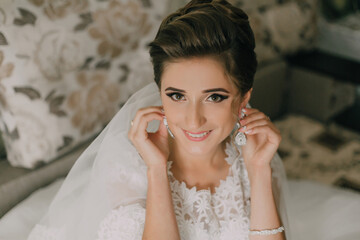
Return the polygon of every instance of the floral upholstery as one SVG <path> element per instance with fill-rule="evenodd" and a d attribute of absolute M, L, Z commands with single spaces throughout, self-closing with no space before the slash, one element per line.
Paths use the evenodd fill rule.
<path fill-rule="evenodd" d="M 360 142 L 359 135 L 335 123 L 327 124 L 327 125 L 302 115 L 293 114 L 289 114 L 285 117 L 277 120 L 274 123 L 280 131 L 282 135 L 282 139 L 278 151 L 282 158 L 286 172 L 288 177 L 294 179 L 305 179 L 319 182 L 330 185 L 335 185 L 360 191 Z"/>
<path fill-rule="evenodd" d="M 153 80 L 151 64 L 146 46 L 154 37 L 165 10 L 166 5 L 165 0 L 111 0 L 107 1 L 93 0 L 7 0 L 0 3 L 0 127 L 7 153 L 7 158 L 13 166 L 32 168 L 51 161 L 99 132 L 107 123 L 132 93 Z"/>
<path fill-rule="evenodd" d="M 249 16 L 251 26 L 254 32 L 256 43 L 256 51 L 258 59 L 260 63 L 269 61 L 280 57 L 284 54 L 294 53 L 300 49 L 309 49 L 314 47 L 317 28 L 316 21 L 316 12 L 317 0 L 228 0 L 233 4 L 243 9 Z"/>
<path fill-rule="evenodd" d="M 2 0 L 0 8 L 0 128 L 7 154 L 7 158 L 13 166 L 32 168 L 51 161 L 72 149 L 77 145 L 95 135 L 103 128 L 130 95 L 153 79 L 152 68 L 146 46 L 154 37 L 161 20 L 168 12 L 167 6 L 174 8 L 185 4 L 188 0 L 176 2 L 168 0 Z M 256 50 L 259 62 L 265 62 L 299 49 L 311 47 L 315 37 L 315 8 L 316 0 L 228 0 L 234 4 L 242 8 L 248 13 L 255 35 L 257 45 Z"/>

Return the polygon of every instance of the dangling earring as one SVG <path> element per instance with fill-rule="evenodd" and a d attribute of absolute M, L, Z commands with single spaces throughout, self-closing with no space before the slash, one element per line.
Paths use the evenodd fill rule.
<path fill-rule="evenodd" d="M 241 146 L 245 145 L 247 140 L 245 134 L 242 132 L 237 132 L 236 137 L 235 135 L 235 140 L 234 140 L 237 145 L 240 146 Z M 241 126 L 239 122 L 239 120 L 236 124 L 237 130 L 238 130 Z M 245 114 L 241 111 L 241 119 L 243 118 Z"/>
<path fill-rule="evenodd" d="M 169 128 L 168 125 L 166 117 L 164 115 L 163 122 L 166 127 L 168 131 L 168 132 L 172 138 L 175 138 L 173 134 Z"/>
<path fill-rule="evenodd" d="M 242 146 L 245 145 L 247 140 L 246 141 L 246 137 L 244 133 L 240 132 L 238 132 L 235 137 L 235 142 L 238 146 Z"/>

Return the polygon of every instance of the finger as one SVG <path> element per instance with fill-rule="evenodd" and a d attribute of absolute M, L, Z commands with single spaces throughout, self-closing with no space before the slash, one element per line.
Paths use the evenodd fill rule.
<path fill-rule="evenodd" d="M 270 142 L 274 144 L 279 145 L 280 141 L 281 141 L 281 137 L 280 133 L 276 132 L 271 126 L 267 125 L 259 125 L 261 126 L 257 126 L 245 131 L 246 134 L 249 135 L 262 134 L 266 134 L 267 137 Z"/>
<path fill-rule="evenodd" d="M 251 122 L 254 121 L 262 119 L 267 120 L 265 121 L 270 122 L 269 119 L 264 113 L 257 110 L 258 111 L 254 111 L 250 114 L 246 116 L 242 119 L 241 118 L 240 123 L 243 127 L 243 125 L 246 125 Z"/>
<path fill-rule="evenodd" d="M 166 127 L 163 121 L 165 115 L 163 115 L 163 118 L 160 122 L 159 128 L 158 131 L 163 135 L 167 135 L 168 132 Z"/>
<path fill-rule="evenodd" d="M 146 140 L 148 136 L 148 134 L 146 130 L 148 126 L 148 123 L 152 121 L 153 120 L 158 120 L 162 122 L 163 118 L 164 115 L 160 112 L 151 112 L 149 113 L 143 114 L 135 121 L 134 121 L 133 125 L 130 129 L 129 134 L 129 138 L 133 141 L 139 141 Z"/>
<path fill-rule="evenodd" d="M 270 127 L 275 133 L 280 134 L 280 132 L 273 123 L 268 120 L 269 119 L 260 118 L 260 119 L 249 122 L 245 125 L 241 125 L 243 126 L 238 130 L 241 132 L 249 133 L 249 130 L 251 133 L 251 131 L 254 127 L 261 126 L 266 126 L 266 125 Z"/>
<path fill-rule="evenodd" d="M 255 127 L 259 126 L 263 126 L 268 125 L 268 122 L 264 119 L 257 119 L 259 120 L 254 120 L 250 122 L 249 121 L 246 125 L 242 125 L 241 129 L 240 127 L 239 130 L 241 132 L 246 132 L 254 128 Z"/>
<path fill-rule="evenodd" d="M 157 120 L 162 121 L 164 114 L 157 112 L 150 112 L 143 114 L 137 116 L 133 123 L 132 127 L 130 129 L 131 132 L 136 132 L 140 129 L 143 129 L 144 127 L 144 131 L 147 127 L 148 123 L 152 121 L 153 120 Z"/>
<path fill-rule="evenodd" d="M 241 109 L 243 110 L 242 111 L 247 115 L 257 112 L 259 112 L 259 110 L 255 108 L 249 108 L 245 107 Z M 241 114 L 241 112 L 238 113 Z"/>
<path fill-rule="evenodd" d="M 243 108 L 243 112 L 245 113 L 245 116 L 251 115 L 255 113 L 262 113 L 262 112 L 257 109 L 251 108 Z M 270 118 L 266 115 L 263 113 L 265 117 L 270 120 Z M 238 116 L 241 116 L 241 112 L 240 115 Z"/>
<path fill-rule="evenodd" d="M 135 116 L 133 120 L 132 121 L 132 127 L 131 127 L 132 129 L 134 125 L 138 125 L 139 119 L 145 114 L 153 112 L 157 112 L 162 114 L 162 106 L 151 106 L 149 107 L 141 108 L 137 111 Z"/>
<path fill-rule="evenodd" d="M 142 140 L 146 140 L 148 137 L 148 133 L 146 130 L 149 124 L 152 120 L 158 120 L 162 122 L 163 118 L 163 116 L 157 113 L 150 113 L 143 115 L 143 116 L 139 122 L 138 128 L 136 129 L 135 134 L 135 138 L 141 141 Z"/>

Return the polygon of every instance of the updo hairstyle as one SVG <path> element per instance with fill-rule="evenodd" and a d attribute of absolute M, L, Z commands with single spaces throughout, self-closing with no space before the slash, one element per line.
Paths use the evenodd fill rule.
<path fill-rule="evenodd" d="M 161 87 L 161 78 L 167 64 L 181 60 L 199 57 L 211 57 L 218 61 L 223 67 L 229 79 L 231 84 L 237 88 L 240 96 L 244 96 L 252 87 L 257 65 L 256 55 L 254 51 L 255 45 L 255 41 L 253 32 L 249 24 L 248 17 L 243 11 L 224 0 L 192 0 L 184 7 L 171 14 L 163 20 L 155 38 L 150 44 L 150 54 L 153 65 L 154 73 L 154 79 L 158 86 Z"/>

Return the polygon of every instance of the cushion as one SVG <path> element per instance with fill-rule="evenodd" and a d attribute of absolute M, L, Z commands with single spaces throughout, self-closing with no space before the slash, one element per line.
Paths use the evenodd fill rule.
<path fill-rule="evenodd" d="M 255 35 L 257 59 L 260 63 L 275 59 L 284 54 L 294 53 L 300 49 L 310 49 L 314 47 L 317 28 L 316 21 L 317 0 L 306 0 L 302 1 L 292 0 L 285 0 L 281 1 L 275 0 L 228 0 L 233 4 L 243 9 L 248 14 L 251 26 Z"/>
<path fill-rule="evenodd" d="M 167 5 L 164 1 L 146 0 L 115 0 L 111 1 L 81 0 L 71 1 L 34 0 L 20 1 L 2 1 L 0 12 L 1 30 L 0 28 L 0 126 L 7 154 L 7 158 L 12 166 L 32 168 L 51 161 L 98 133 L 107 123 L 132 93 L 153 80 L 150 58 L 146 46 L 154 37 Z"/>
<path fill-rule="evenodd" d="M 279 153 L 283 160 L 288 177 L 294 179 L 303 179 L 312 180 L 330 185 L 335 185 L 350 188 L 354 190 L 360 190 L 360 134 L 351 131 L 339 125 L 334 123 L 326 125 L 318 121 L 302 115 L 288 114 L 279 119 L 274 122 L 282 134 L 282 141 L 279 147 Z"/>

